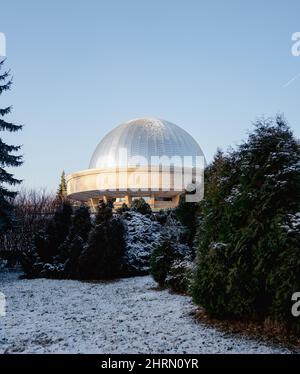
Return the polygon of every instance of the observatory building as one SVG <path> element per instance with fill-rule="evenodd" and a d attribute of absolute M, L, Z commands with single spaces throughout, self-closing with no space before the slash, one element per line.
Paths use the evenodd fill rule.
<path fill-rule="evenodd" d="M 164 120 L 153 118 L 140 118 L 123 123 L 112 130 L 100 141 L 93 154 L 88 169 L 76 172 L 67 176 L 67 189 L 68 197 L 77 201 L 88 202 L 91 207 L 95 207 L 100 199 L 114 201 L 114 208 L 120 207 L 125 202 L 129 207 L 134 199 L 143 197 L 150 205 L 153 210 L 157 210 L 175 207 L 179 202 L 180 197 L 196 179 L 198 169 L 203 170 L 204 156 L 200 147 L 191 135 L 177 125 Z"/>

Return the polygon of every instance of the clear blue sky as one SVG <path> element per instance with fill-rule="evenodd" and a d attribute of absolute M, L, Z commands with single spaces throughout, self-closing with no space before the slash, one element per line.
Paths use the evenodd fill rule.
<path fill-rule="evenodd" d="M 224 149 L 240 142 L 247 134 L 252 122 L 261 115 L 270 116 L 283 112 L 297 136 L 300 137 L 300 78 L 284 87 L 288 81 L 300 72 L 300 59 L 291 55 L 291 35 L 300 30 L 300 1 L 267 0 L 263 1 L 221 0 L 76 0 L 27 1 L 3 0 L 0 4 L 0 31 L 5 33 L 7 38 L 7 67 L 12 69 L 15 85 L 10 93 L 1 96 L 0 107 L 10 103 L 15 107 L 10 119 L 26 125 L 21 133 L 4 139 L 23 144 L 24 166 L 15 170 L 17 176 L 24 179 L 26 186 L 56 188 L 61 171 L 71 172 L 87 168 L 92 152 L 102 137 L 120 122 L 142 116 L 157 116 L 182 126 L 195 137 L 210 161 L 218 146 Z"/>

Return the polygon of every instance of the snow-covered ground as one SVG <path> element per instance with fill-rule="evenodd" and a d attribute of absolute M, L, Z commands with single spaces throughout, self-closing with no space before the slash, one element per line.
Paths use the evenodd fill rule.
<path fill-rule="evenodd" d="M 7 296 L 7 312 L 5 317 L 0 317 L 0 353 L 150 353 L 289 353 L 287 349 L 277 347 L 227 334 L 194 321 L 191 313 L 193 306 L 189 297 L 171 294 L 167 291 L 157 291 L 152 288 L 156 286 L 150 277 L 138 277 L 107 283 L 98 283 L 61 280 L 50 280 L 42 279 L 30 280 L 18 279 L 20 274 L 14 272 L 0 273 L 0 291 Z"/>

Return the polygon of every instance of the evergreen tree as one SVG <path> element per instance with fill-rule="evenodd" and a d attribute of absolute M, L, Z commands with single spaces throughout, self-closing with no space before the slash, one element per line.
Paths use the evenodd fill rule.
<path fill-rule="evenodd" d="M 88 235 L 92 227 L 90 213 L 88 206 L 82 205 L 80 207 L 76 209 L 72 218 L 71 229 L 70 227 L 69 238 L 72 240 L 74 236 L 79 236 L 84 240 L 82 241 L 87 241 Z"/>
<path fill-rule="evenodd" d="M 0 235 L 4 233 L 7 229 L 11 227 L 13 223 L 13 200 L 17 193 L 16 191 L 12 191 L 5 185 L 12 186 L 19 184 L 21 181 L 17 179 L 10 173 L 5 170 L 8 167 L 16 167 L 22 165 L 22 156 L 13 154 L 20 149 L 20 146 L 7 145 L 0 137 Z M 0 109 L 0 131 L 16 132 L 22 129 L 22 126 L 11 123 L 4 120 L 4 117 L 11 112 L 11 107 Z M 12 84 L 12 78 L 11 80 L 9 71 L 7 71 L 0 75 L 0 95 L 5 91 L 9 90 Z M 3 65 L 4 60 L 0 62 L 0 71 Z"/>
<path fill-rule="evenodd" d="M 67 185 L 65 176 L 65 172 L 63 171 L 61 175 L 60 183 L 57 192 L 57 200 L 61 203 L 66 200 L 67 196 Z"/>
<path fill-rule="evenodd" d="M 152 211 L 150 205 L 142 198 L 137 198 L 132 201 L 131 208 L 132 211 L 135 211 L 139 213 L 144 215 L 148 215 L 152 214 Z"/>
<path fill-rule="evenodd" d="M 85 242 L 83 240 L 81 236 L 77 235 L 75 235 L 72 239 L 65 242 L 67 245 L 67 254 L 64 265 L 64 275 L 66 278 L 73 279 L 80 279 L 79 262 L 79 258 L 84 249 Z"/>
<path fill-rule="evenodd" d="M 89 233 L 92 227 L 91 219 L 89 209 L 86 205 L 82 205 L 77 208 L 71 218 L 71 222 L 68 234 L 64 241 L 60 245 L 58 249 L 59 261 L 64 264 L 69 258 L 68 265 L 68 276 L 72 272 L 73 276 L 75 276 L 75 269 L 72 268 L 73 264 L 75 267 L 76 258 L 78 258 L 80 253 L 79 248 L 87 241 Z M 66 202 L 63 204 L 64 206 Z"/>
<path fill-rule="evenodd" d="M 116 213 L 121 215 L 126 212 L 130 210 L 126 203 L 123 203 L 122 206 L 116 209 Z"/>
<path fill-rule="evenodd" d="M 45 230 L 40 232 L 36 234 L 35 239 L 35 245 L 37 252 L 38 256 L 45 262 L 51 262 L 55 256 L 59 255 L 61 251 L 60 247 L 65 241 L 70 230 L 72 217 L 72 207 L 68 201 L 64 201 L 56 210 L 53 218 L 49 222 Z"/>
<path fill-rule="evenodd" d="M 98 203 L 98 208 L 96 216 L 96 220 L 95 220 L 97 225 L 101 224 L 111 219 L 113 215 L 113 204 L 110 200 L 107 202 L 103 201 L 105 200 L 100 199 Z"/>
<path fill-rule="evenodd" d="M 90 233 L 87 244 L 85 246 L 79 257 L 78 262 L 79 279 L 113 279 L 120 276 L 121 274 L 122 257 L 124 256 L 125 248 L 125 241 L 124 237 L 125 233 L 124 223 L 120 216 L 116 216 L 108 218 L 100 224 L 97 224 L 95 227 Z"/>
<path fill-rule="evenodd" d="M 187 231 L 187 241 L 188 245 L 192 247 L 196 231 L 197 216 L 199 208 L 199 204 L 194 202 L 187 202 L 185 201 L 185 197 L 183 194 L 180 198 L 180 202 L 178 206 L 176 207 L 174 211 L 176 216 L 182 224 L 186 227 Z"/>
<path fill-rule="evenodd" d="M 274 119 L 257 121 L 254 131 L 249 136 L 248 140 L 240 145 L 236 151 L 232 151 L 226 156 L 219 154 L 206 172 L 206 182 L 205 198 L 201 205 L 202 220 L 197 237 L 197 262 L 193 290 L 194 300 L 206 308 L 209 313 L 220 318 L 263 320 L 269 319 L 282 323 L 300 334 L 300 324 L 291 314 L 291 295 L 300 288 L 300 264 L 299 259 L 300 237 L 300 147 L 282 116 Z"/>

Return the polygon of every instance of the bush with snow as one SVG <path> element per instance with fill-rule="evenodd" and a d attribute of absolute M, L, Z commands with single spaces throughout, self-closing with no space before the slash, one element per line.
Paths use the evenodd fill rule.
<path fill-rule="evenodd" d="M 158 218 L 154 215 L 145 215 L 133 210 L 125 209 L 117 214 L 113 213 L 111 204 L 100 201 L 97 214 L 92 223 L 88 208 L 83 206 L 76 209 L 70 217 L 68 209 L 59 208 L 53 219 L 49 221 L 45 229 L 37 233 L 32 247 L 22 254 L 22 265 L 27 277 L 40 277 L 82 279 L 104 279 L 122 276 L 131 276 L 149 274 L 151 252 L 159 245 L 163 224 L 158 221 L 164 216 L 167 220 L 168 215 L 161 212 Z M 58 222 L 64 222 L 68 222 L 68 231 L 64 225 L 63 235 L 60 235 L 58 240 L 57 229 Z M 61 219 L 62 212 L 67 215 L 67 219 Z"/>
<path fill-rule="evenodd" d="M 165 282 L 166 286 L 173 290 L 174 292 L 181 293 L 190 293 L 191 280 L 193 274 L 194 264 L 188 256 L 184 256 L 183 259 L 178 259 L 174 260 L 170 269 L 167 275 Z"/>
<path fill-rule="evenodd" d="M 197 226 L 197 222 L 199 210 L 199 204 L 192 202 L 185 202 L 185 196 L 181 194 L 179 205 L 174 209 L 174 213 L 176 217 L 179 221 L 186 229 L 185 236 L 186 234 L 186 241 L 189 246 L 192 247 L 196 232 Z"/>
<path fill-rule="evenodd" d="M 185 244 L 176 243 L 166 239 L 162 239 L 161 244 L 152 252 L 150 263 L 150 272 L 153 278 L 158 284 L 161 287 L 167 287 L 178 293 L 188 293 L 189 291 L 193 265 L 190 248 Z"/>
<path fill-rule="evenodd" d="M 126 247 L 122 261 L 122 275 L 125 276 L 143 275 L 149 273 L 149 263 L 151 254 L 159 244 L 162 227 L 153 216 L 146 216 L 135 211 L 126 211 L 122 216 L 125 227 L 125 239 Z"/>
<path fill-rule="evenodd" d="M 122 219 L 118 216 L 114 217 L 110 204 L 99 201 L 99 206 L 94 226 L 92 224 L 88 208 L 83 206 L 76 209 L 72 216 L 69 207 L 66 202 L 58 209 L 53 218 L 46 227 L 44 231 L 37 233 L 31 249 L 23 254 L 22 259 L 22 263 L 24 271 L 27 277 L 63 278 L 82 279 L 104 279 L 120 277 L 121 260 L 124 253 L 125 242 L 124 241 L 124 227 Z"/>
<path fill-rule="evenodd" d="M 29 277 L 36 277 L 50 273 L 43 269 L 43 264 L 55 264 L 60 262 L 59 259 L 61 252 L 59 248 L 66 240 L 71 227 L 72 215 L 73 211 L 71 205 L 67 202 L 65 202 L 57 208 L 53 217 L 45 223 L 45 228 L 34 234 L 33 242 L 28 247 L 21 252 L 20 261 L 26 276 Z"/>
<path fill-rule="evenodd" d="M 299 144 L 282 118 L 278 117 L 274 120 L 258 121 L 254 132 L 249 135 L 249 139 L 236 150 L 223 155 L 220 151 L 206 172 L 206 186 L 205 198 L 201 205 L 201 223 L 196 237 L 197 263 L 193 289 L 194 300 L 205 307 L 212 315 L 223 318 L 262 320 L 269 319 L 282 323 L 300 334 L 300 322 L 291 316 L 291 295 L 300 290 L 300 239 L 299 222 L 300 200 L 300 151 Z"/>
<path fill-rule="evenodd" d="M 161 287 L 170 287 L 173 291 L 183 293 L 188 292 L 190 283 L 193 253 L 191 249 L 186 242 L 186 230 L 171 213 L 168 218 L 162 232 L 159 244 L 152 253 L 150 261 L 150 272 L 154 279 L 159 285 Z"/>

